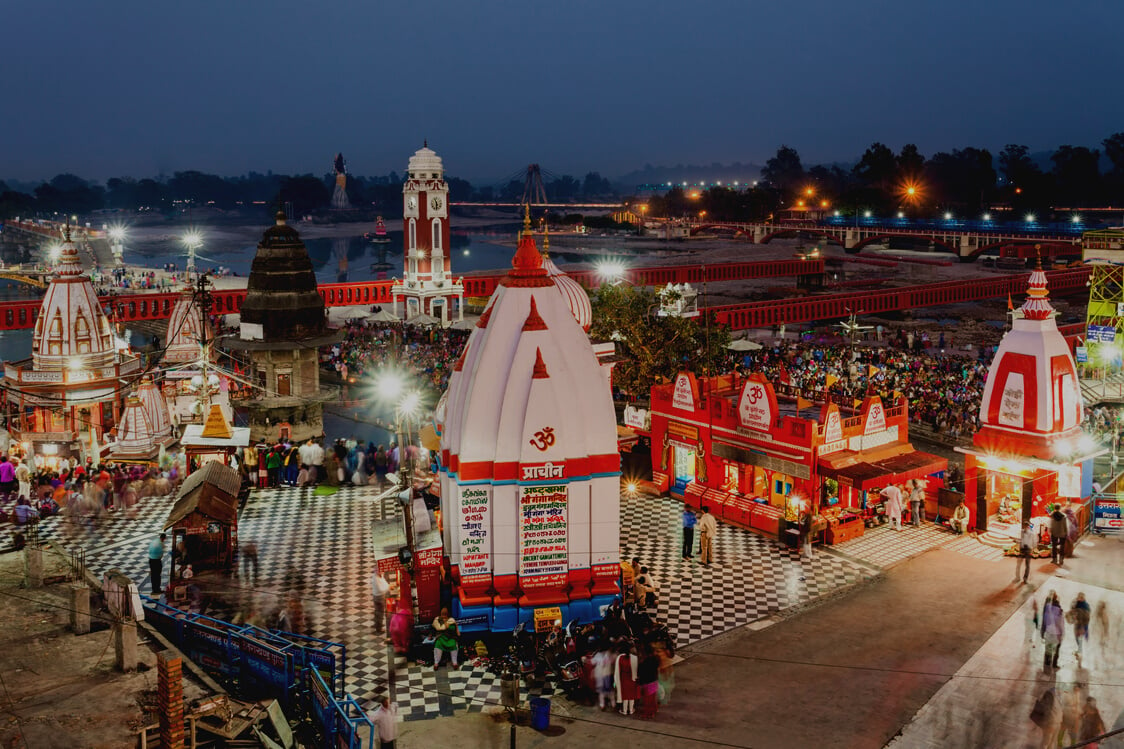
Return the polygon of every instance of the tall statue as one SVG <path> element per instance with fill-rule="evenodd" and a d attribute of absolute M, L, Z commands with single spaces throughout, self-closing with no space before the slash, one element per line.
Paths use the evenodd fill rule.
<path fill-rule="evenodd" d="M 347 176 L 346 171 L 346 163 L 341 153 L 337 153 L 334 159 L 333 166 L 336 175 L 335 180 L 335 186 L 331 202 L 332 209 L 339 210 L 346 210 L 351 208 L 346 189 Z"/>

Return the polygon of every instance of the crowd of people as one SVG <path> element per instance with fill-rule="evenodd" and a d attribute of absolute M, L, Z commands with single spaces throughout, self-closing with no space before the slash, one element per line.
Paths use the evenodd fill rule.
<path fill-rule="evenodd" d="M 887 403 L 894 402 L 899 395 L 905 398 L 909 408 L 910 419 L 954 440 L 971 434 L 979 427 L 979 410 L 988 369 L 987 363 L 980 359 L 953 355 L 937 356 L 907 348 L 886 347 L 856 348 L 854 364 L 850 364 L 850 349 L 845 346 L 783 341 L 747 354 L 733 366 L 743 373 L 761 372 L 773 382 L 788 386 L 799 394 L 814 400 L 826 393 L 834 401 L 848 405 L 869 395 L 878 395 Z"/>
<path fill-rule="evenodd" d="M 326 349 L 322 356 L 322 365 L 334 372 L 345 382 L 357 381 L 362 375 L 373 373 L 385 367 L 403 368 L 415 374 L 421 383 L 438 395 L 446 389 L 450 373 L 468 338 L 470 332 L 448 328 L 426 328 L 395 323 L 386 324 L 350 321 L 343 328 L 345 336 L 343 341 Z"/>
<path fill-rule="evenodd" d="M 161 466 L 142 466 L 108 462 L 95 464 L 92 459 L 83 462 L 75 458 L 60 458 L 55 465 L 37 465 L 32 456 L 21 457 L 2 455 L 0 459 L 0 521 L 7 521 L 15 525 L 14 544 L 19 549 L 26 543 L 25 529 L 43 518 L 62 513 L 72 520 L 81 522 L 94 521 L 108 513 L 132 510 L 141 499 L 150 496 L 163 496 L 171 493 L 179 483 L 183 474 L 182 466 L 170 454 Z"/>

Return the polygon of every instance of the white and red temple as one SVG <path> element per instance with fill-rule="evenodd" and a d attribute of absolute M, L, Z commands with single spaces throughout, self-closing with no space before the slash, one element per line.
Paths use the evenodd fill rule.
<path fill-rule="evenodd" d="M 592 620 L 619 592 L 619 460 L 616 425 L 608 379 L 587 336 L 545 266 L 529 229 L 521 235 L 509 274 L 496 289 L 453 370 L 436 417 L 441 439 L 443 540 L 454 577 L 454 616 L 478 622 L 481 629 L 509 630 L 519 621 L 532 621 L 536 607 L 559 607 L 561 619 Z"/>
<path fill-rule="evenodd" d="M 97 461 L 107 432 L 120 421 L 123 393 L 129 385 L 127 377 L 139 374 L 142 362 L 125 348 L 119 348 L 93 286 L 81 266 L 77 247 L 66 230 L 55 274 L 45 293 L 33 331 L 32 357 L 4 364 L 4 385 L 7 395 L 8 428 L 14 439 L 27 444 L 48 465 L 53 456 L 85 455 Z"/>
<path fill-rule="evenodd" d="M 987 530 L 987 517 L 999 514 L 1017 528 L 1020 522 L 1045 515 L 1047 505 L 1091 495 L 1093 457 L 1103 451 L 1082 433 L 1082 403 L 1075 361 L 1055 322 L 1055 312 L 1049 301 L 1046 276 L 1039 265 L 1029 278 L 1028 296 L 998 348 L 987 377 L 980 413 L 981 429 L 973 436 L 973 447 L 965 452 L 965 498 L 976 530 Z"/>
<path fill-rule="evenodd" d="M 392 287 L 394 311 L 397 316 L 399 301 L 404 302 L 406 320 L 422 315 L 430 315 L 445 325 L 451 321 L 453 299 L 457 304 L 457 320 L 463 319 L 463 284 L 452 277 L 448 196 L 448 186 L 443 176 L 442 159 L 426 145 L 410 158 L 407 169 L 407 179 L 403 187 L 404 277 Z"/>

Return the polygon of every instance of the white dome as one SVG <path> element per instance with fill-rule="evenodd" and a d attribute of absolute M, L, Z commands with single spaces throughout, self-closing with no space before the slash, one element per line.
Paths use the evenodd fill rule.
<path fill-rule="evenodd" d="M 33 367 L 37 370 L 63 369 L 94 370 L 114 364 L 116 351 L 110 325 L 88 277 L 83 274 L 76 244 L 71 241 L 68 230 L 56 268 L 56 273 L 45 293 L 35 325 L 33 337 Z"/>
<path fill-rule="evenodd" d="M 592 323 L 592 311 L 589 296 L 581 285 L 558 268 L 548 256 L 544 256 L 544 262 L 543 266 L 549 276 L 554 282 L 558 290 L 562 295 L 575 319 L 584 331 L 588 332 Z"/>
<path fill-rule="evenodd" d="M 152 452 L 160 440 L 140 399 L 133 395 L 128 400 L 125 410 L 122 416 L 118 439 L 113 448 L 113 452 L 119 454 L 146 454 Z"/>
<path fill-rule="evenodd" d="M 409 179 L 441 179 L 443 174 L 443 166 L 441 158 L 431 149 L 427 145 L 417 151 L 409 160 L 407 170 Z"/>
<path fill-rule="evenodd" d="M 192 294 L 189 292 L 182 295 L 176 302 L 169 320 L 167 334 L 167 346 L 164 356 L 164 361 L 170 363 L 187 363 L 199 360 L 201 355 L 200 343 L 205 325 L 201 310 L 195 302 Z"/>
<path fill-rule="evenodd" d="M 162 439 L 172 436 L 173 430 L 167 401 L 159 389 L 150 378 L 146 377 L 137 389 L 136 394 L 141 403 L 153 435 L 158 439 Z"/>
<path fill-rule="evenodd" d="M 529 232 L 524 232 L 513 260 L 513 269 L 497 288 L 450 375 L 441 440 L 444 467 L 442 489 L 446 541 L 451 563 L 477 580 L 484 575 L 494 581 L 496 605 L 507 605 L 517 577 L 526 597 L 518 605 L 529 605 L 533 590 L 548 590 L 559 600 L 589 598 L 589 591 L 615 591 L 615 576 L 619 571 L 619 460 L 615 415 L 609 386 L 586 333 L 579 327 L 567 301 L 543 268 L 543 261 Z M 522 503 L 534 491 L 552 491 L 562 498 L 562 539 L 551 542 L 549 568 L 528 549 Z M 479 550 L 471 559 L 461 551 L 468 544 Z M 481 511 L 480 493 L 488 497 Z M 465 517 L 463 525 L 451 519 Z"/>
<path fill-rule="evenodd" d="M 1048 459 L 1072 449 L 1071 443 L 1057 449 L 1062 442 L 1070 443 L 1080 430 L 1083 415 L 1076 366 L 1067 344 L 1057 328 L 1054 312 L 1048 301 L 1045 274 L 1039 269 L 1031 276 L 1027 299 L 1013 323 L 1012 328 L 1003 338 L 989 370 L 981 404 L 981 429 L 974 439 L 975 445 L 1002 452 L 1013 452 Z"/>

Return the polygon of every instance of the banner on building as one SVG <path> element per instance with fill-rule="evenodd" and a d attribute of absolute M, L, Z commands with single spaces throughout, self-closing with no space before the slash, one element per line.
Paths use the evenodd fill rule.
<path fill-rule="evenodd" d="M 520 563 L 519 572 L 521 585 L 527 588 L 524 578 L 561 575 L 564 581 L 568 568 L 568 485 L 562 484 L 520 486 Z"/>
<path fill-rule="evenodd" d="M 490 510 L 490 488 L 482 486 L 464 486 L 459 488 L 459 512 L 460 574 L 465 577 L 490 573 L 492 569 L 491 558 L 491 542 L 489 531 L 491 525 Z"/>

